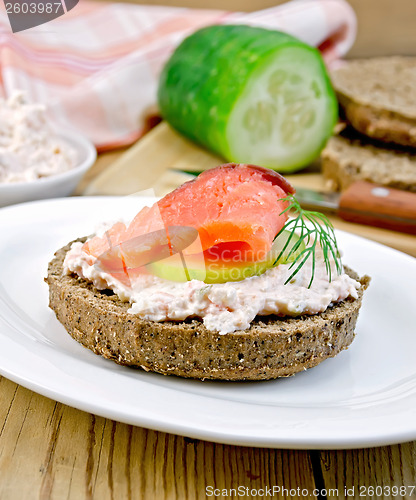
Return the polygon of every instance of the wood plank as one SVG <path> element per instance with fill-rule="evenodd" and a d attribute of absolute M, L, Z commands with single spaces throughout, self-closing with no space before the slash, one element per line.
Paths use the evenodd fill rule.
<path fill-rule="evenodd" d="M 121 148 L 104 153 L 99 154 L 95 163 L 84 176 L 78 185 L 73 195 L 79 195 L 83 194 L 85 190 L 90 183 L 112 164 L 123 154 L 130 148 L 125 146 L 125 148 Z"/>
<path fill-rule="evenodd" d="M 36 394 L 4 378 L 0 378 L 0 391 L 3 403 L 0 408 L 0 498 L 50 498 L 87 499 L 140 498 L 193 499 L 206 498 L 206 486 L 221 489 L 242 488 L 258 489 L 268 485 L 279 485 L 287 489 L 305 488 L 311 491 L 318 486 L 338 490 L 338 498 L 358 498 L 359 487 L 382 486 L 411 486 L 416 484 L 416 442 L 380 448 L 321 452 L 322 484 L 315 482 L 311 459 L 317 452 L 248 448 L 211 443 L 144 429 L 116 422 L 74 409 Z M 398 498 L 393 494 L 387 495 L 385 489 L 382 498 Z M 346 487 L 350 491 L 354 487 L 354 496 L 346 494 Z"/>
<path fill-rule="evenodd" d="M 83 499 L 98 498 L 102 500 L 118 498 L 205 500 L 207 486 L 223 489 L 242 487 L 259 489 L 267 485 L 279 485 L 288 489 L 302 487 L 312 491 L 315 485 L 309 452 L 241 447 L 218 444 L 191 439 L 123 424 L 80 411 L 38 395 L 4 378 L 0 378 L 1 403 L 0 408 L 0 498 Z"/>
<path fill-rule="evenodd" d="M 353 498 L 360 498 L 360 492 L 362 498 L 381 498 L 385 499 L 410 498 L 416 498 L 416 442 L 411 442 L 398 445 L 377 448 L 337 451 L 326 451 L 321 453 L 321 462 L 324 482 L 327 489 L 336 488 L 340 494 L 336 497 L 340 499 Z M 394 487 L 407 486 L 407 490 L 402 489 L 402 494 L 390 488 Z M 368 488 L 377 486 L 384 488 L 377 493 Z M 413 496 L 411 494 L 413 485 Z"/>
<path fill-rule="evenodd" d="M 116 158 L 109 167 L 107 155 L 99 159 L 98 167 L 94 167 L 90 175 L 90 181 L 85 182 L 77 189 L 77 194 L 88 195 L 127 195 L 151 188 L 156 184 L 165 173 L 171 169 L 198 172 L 217 165 L 223 163 L 222 159 L 200 148 L 181 136 L 164 122 L 152 130 L 123 154 Z M 101 174 L 97 170 L 102 170 Z"/>

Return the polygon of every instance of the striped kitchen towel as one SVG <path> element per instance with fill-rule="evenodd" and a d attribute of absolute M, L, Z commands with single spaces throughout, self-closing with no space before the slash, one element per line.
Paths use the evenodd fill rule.
<path fill-rule="evenodd" d="M 202 26 L 221 23 L 239 23 L 283 30 L 321 49 L 327 63 L 332 63 L 345 54 L 354 42 L 356 31 L 356 20 L 354 12 L 345 0 L 295 0 L 276 7 L 251 13 L 240 13 L 210 10 L 105 3 L 82 1 L 68 13 L 48 23 L 17 33 L 12 33 L 4 8 L 0 10 L 0 96 L 7 97 L 16 89 L 25 90 L 30 101 L 43 103 L 48 107 L 51 118 L 58 126 L 75 128 L 90 137 L 100 151 L 132 143 L 143 134 L 146 116 L 155 104 L 158 75 L 163 65 L 175 47 L 183 38 Z"/>

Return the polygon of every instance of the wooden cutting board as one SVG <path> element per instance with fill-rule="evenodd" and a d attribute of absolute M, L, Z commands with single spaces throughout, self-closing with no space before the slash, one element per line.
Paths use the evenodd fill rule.
<path fill-rule="evenodd" d="M 123 152 L 114 152 L 100 156 L 97 162 L 78 189 L 76 194 L 89 195 L 130 195 L 147 190 L 145 194 L 153 193 L 157 196 L 162 196 L 192 177 L 189 173 L 196 173 L 225 162 L 221 158 L 197 146 L 181 136 L 169 127 L 166 123 L 162 122 L 134 145 Z M 416 257 L 416 237 L 392 231 L 346 222 L 335 216 L 330 216 L 335 227 L 379 242 L 410 254 Z M 319 171 L 319 165 L 315 164 L 299 173 L 285 176 L 296 187 L 305 187 L 318 190 L 326 190 L 323 178 Z"/>

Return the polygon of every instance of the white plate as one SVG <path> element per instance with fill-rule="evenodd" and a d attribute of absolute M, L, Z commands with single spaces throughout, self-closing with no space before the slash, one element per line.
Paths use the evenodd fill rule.
<path fill-rule="evenodd" d="M 416 334 L 414 310 L 416 305 L 416 260 L 402 253 L 347 233 L 338 232 L 339 242 L 344 252 L 344 261 L 362 274 L 372 275 L 372 282 L 365 296 L 357 327 L 357 336 L 350 349 L 312 369 L 287 379 L 244 383 L 196 381 L 164 376 L 119 366 L 92 353 L 73 341 L 48 307 L 48 289 L 43 281 L 48 263 L 55 250 L 74 238 L 91 233 L 98 222 L 136 213 L 143 204 L 143 199 L 131 198 L 73 198 L 30 203 L 0 210 L 0 373 L 9 378 L 41 394 L 83 410 L 124 422 L 191 437 L 232 444 L 286 448 L 346 448 L 381 445 L 416 439 Z"/>

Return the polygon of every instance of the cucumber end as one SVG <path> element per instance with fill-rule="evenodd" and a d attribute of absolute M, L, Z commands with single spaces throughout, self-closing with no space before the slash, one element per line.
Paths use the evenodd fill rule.
<path fill-rule="evenodd" d="M 321 57 L 317 50 L 299 43 L 283 46 L 253 71 L 236 102 L 230 115 L 226 130 L 228 149 L 222 153 L 231 161 L 259 164 L 283 172 L 293 172 L 307 165 L 318 156 L 332 132 L 338 117 L 337 101 Z"/>

